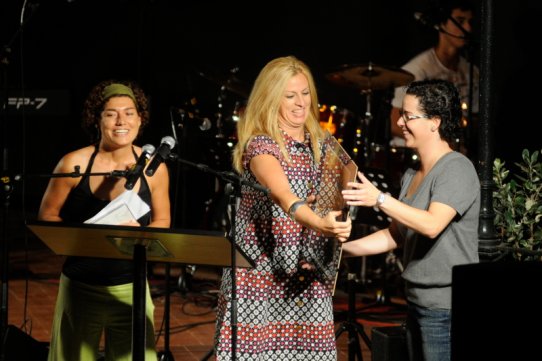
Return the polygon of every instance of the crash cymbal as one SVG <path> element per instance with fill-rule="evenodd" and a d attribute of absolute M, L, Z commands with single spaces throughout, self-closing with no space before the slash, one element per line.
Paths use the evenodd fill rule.
<path fill-rule="evenodd" d="M 358 90 L 383 90 L 400 86 L 407 84 L 414 80 L 414 75 L 409 72 L 402 69 L 382 66 L 369 63 L 368 64 L 344 65 L 337 70 L 333 72 L 326 74 L 326 78 L 333 83 L 337 85 L 349 87 Z"/>
<path fill-rule="evenodd" d="M 211 71 L 199 71 L 198 69 L 198 74 L 204 78 L 224 88 L 224 89 L 241 96 L 247 98 L 249 94 L 249 86 L 245 82 L 241 80 L 233 73 L 226 75 L 222 75 L 216 74 Z"/>

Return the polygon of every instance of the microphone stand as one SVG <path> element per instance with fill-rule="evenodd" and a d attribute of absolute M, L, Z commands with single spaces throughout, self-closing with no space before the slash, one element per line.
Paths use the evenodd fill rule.
<path fill-rule="evenodd" d="M 229 183 L 238 183 L 239 186 L 243 185 L 248 186 L 262 192 L 267 195 L 269 195 L 269 189 L 264 187 L 259 184 L 248 181 L 244 179 L 240 176 L 230 171 L 219 171 L 215 170 L 204 164 L 198 163 L 194 163 L 186 160 L 179 157 L 175 154 L 170 154 L 169 157 L 171 159 L 196 168 L 201 171 L 212 174 L 220 178 Z"/>
<path fill-rule="evenodd" d="M 164 279 L 165 283 L 164 300 L 164 350 L 158 353 L 158 361 L 174 361 L 174 357 L 170 349 L 170 303 L 171 305 L 170 296 L 170 286 L 171 266 L 171 262 L 165 262 L 165 275 Z M 175 124 L 172 117 L 171 107 L 170 110 L 170 118 L 173 137 L 178 145 L 179 143 L 177 136 Z M 185 199 L 186 195 L 186 175 L 183 171 L 182 175 L 182 198 Z M 182 205 L 181 218 L 181 223 L 184 228 L 185 220 L 185 205 L 183 201 Z M 177 201 L 179 192 L 179 185 L 181 182 L 175 182 L 174 197 Z M 177 218 L 177 207 L 173 207 L 173 212 L 172 216 L 173 224 L 174 226 Z M 183 141 L 186 137 L 186 133 L 184 124 L 182 124 L 182 135 Z M 177 163 L 176 172 L 177 177 L 181 174 L 181 169 Z M 185 142 L 181 142 L 184 152 L 184 146 Z M 180 148 L 177 152 L 181 153 Z"/>
<path fill-rule="evenodd" d="M 194 163 L 180 158 L 171 153 L 170 157 L 182 163 L 196 168 L 204 172 L 211 173 L 227 182 L 225 189 L 225 193 L 227 194 L 229 199 L 228 206 L 230 221 L 230 229 L 228 233 L 228 237 L 231 245 L 231 262 L 232 290 L 230 315 L 232 352 L 231 360 L 236 361 L 237 341 L 237 307 L 236 270 L 237 266 L 236 253 L 236 246 L 235 231 L 236 223 L 235 221 L 237 208 L 241 198 L 241 187 L 245 185 L 269 195 L 270 190 L 258 184 L 246 180 L 232 172 L 218 171 L 214 170 L 206 165 Z M 212 352 L 204 357 L 206 359 L 211 356 Z"/>
<path fill-rule="evenodd" d="M 0 324 L 0 360 L 4 360 L 5 353 L 4 352 L 5 337 L 7 333 L 8 319 L 8 283 L 9 261 L 9 250 L 7 226 L 9 213 L 10 197 L 14 189 L 12 180 L 17 181 L 21 179 L 19 175 L 10 178 L 8 171 L 8 149 L 7 144 L 9 135 L 7 111 L 8 107 L 8 66 L 10 62 L 9 58 L 12 50 L 12 46 L 23 31 L 24 27 L 34 14 L 39 4 L 28 4 L 24 1 L 21 11 L 20 22 L 19 26 L 9 42 L 0 49 L 0 56 L 1 76 L 0 80 L 2 87 L 2 92 L 0 92 L 0 106 L 1 110 L 0 121 L 0 125 L 2 136 L 2 153 L 1 157 L 2 169 L 0 176 L 2 198 L 4 209 L 0 222 L 1 232 L 0 260 L 1 280 L 1 301 Z M 27 7 L 32 12 L 25 18 L 24 14 Z"/>
<path fill-rule="evenodd" d="M 102 176 L 121 177 L 125 177 L 129 171 L 114 170 L 109 172 L 105 172 L 89 173 L 85 174 L 80 172 L 80 166 L 75 166 L 75 172 L 63 173 L 42 174 L 34 175 L 40 177 L 53 178 L 70 177 L 75 178 L 80 177 L 84 175 L 91 176 Z"/>
<path fill-rule="evenodd" d="M 3 176 L 1 180 L 3 184 L 2 189 L 3 212 L 1 221 L 2 237 L 2 244 L 1 248 L 2 256 L 2 265 L 1 269 L 2 273 L 1 280 L 2 284 L 1 297 L 2 295 L 1 312 L 0 348 L 0 360 L 4 360 L 5 341 L 6 343 L 5 337 L 7 333 L 8 323 L 8 290 L 9 252 L 7 225 L 9 220 L 9 200 L 14 188 L 11 184 L 10 176 Z M 18 180 L 16 175 L 14 179 Z"/>
<path fill-rule="evenodd" d="M 473 129 L 472 120 L 473 111 L 472 107 L 473 101 L 473 96 L 474 78 L 473 80 L 474 73 L 473 50 L 474 46 L 472 38 L 472 34 L 465 29 L 456 19 L 449 15 L 448 18 L 463 34 L 463 38 L 467 40 L 467 59 L 469 63 L 469 81 L 468 98 L 467 121 L 468 121 L 465 136 L 467 144 L 467 151 L 469 150 L 472 142 L 470 138 L 472 135 L 472 127 Z"/>

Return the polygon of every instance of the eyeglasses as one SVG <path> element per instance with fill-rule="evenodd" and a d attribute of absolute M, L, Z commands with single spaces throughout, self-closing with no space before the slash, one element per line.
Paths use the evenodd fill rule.
<path fill-rule="evenodd" d="M 407 122 L 412 120 L 426 118 L 430 118 L 426 115 L 411 115 L 402 110 L 399 111 L 400 117 L 402 117 Z"/>

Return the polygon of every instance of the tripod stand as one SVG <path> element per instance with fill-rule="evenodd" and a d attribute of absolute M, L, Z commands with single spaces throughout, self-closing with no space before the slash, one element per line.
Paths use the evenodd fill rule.
<path fill-rule="evenodd" d="M 362 355 L 360 342 L 358 336 L 359 334 L 370 350 L 371 348 L 371 342 L 363 327 L 356 319 L 355 290 L 356 277 L 355 273 L 348 273 L 347 279 L 348 281 L 347 291 L 348 295 L 348 307 L 346 320 L 342 322 L 336 332 L 336 339 L 338 339 L 343 332 L 348 331 L 348 360 L 353 361 L 357 358 L 359 361 L 363 360 Z"/>

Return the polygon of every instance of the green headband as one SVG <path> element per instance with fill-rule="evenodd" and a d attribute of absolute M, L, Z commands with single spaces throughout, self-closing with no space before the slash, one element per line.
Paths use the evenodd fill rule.
<path fill-rule="evenodd" d="M 118 83 L 114 83 L 105 87 L 102 93 L 103 98 L 104 100 L 108 99 L 113 96 L 125 95 L 130 97 L 134 102 L 137 106 L 137 102 L 134 94 L 131 88 L 125 85 Z"/>

